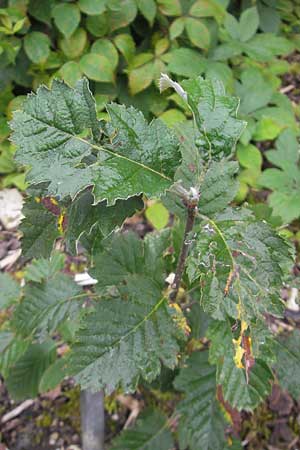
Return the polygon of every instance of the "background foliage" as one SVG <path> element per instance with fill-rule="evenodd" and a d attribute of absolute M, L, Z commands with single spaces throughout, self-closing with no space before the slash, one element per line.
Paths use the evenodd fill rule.
<path fill-rule="evenodd" d="M 207 215 L 195 230 L 196 246 L 189 256 L 186 282 L 191 285 L 208 275 L 203 296 L 204 321 L 210 323 L 207 314 L 213 317 L 207 333 L 211 346 L 209 352 L 194 352 L 175 377 L 171 376 L 167 383 L 183 394 L 175 412 L 182 416 L 176 437 L 181 449 L 210 449 L 241 448 L 239 442 L 223 437 L 227 402 L 237 409 L 253 410 L 270 391 L 275 354 L 280 357 L 275 370 L 279 380 L 295 398 L 300 394 L 286 373 L 299 372 L 298 351 L 294 341 L 299 339 L 298 331 L 291 337 L 282 336 L 273 346 L 262 322 L 266 313 L 283 314 L 282 303 L 275 295 L 282 284 L 281 273 L 290 252 L 280 238 L 274 237 L 271 227 L 281 227 L 281 233 L 297 241 L 300 210 L 300 185 L 298 131 L 299 106 L 285 95 L 289 75 L 299 71 L 299 64 L 293 52 L 300 49 L 300 1 L 152 0 L 84 0 L 74 1 L 0 0 L 0 160 L 1 188 L 14 185 L 23 190 L 26 186 L 24 173 L 16 168 L 8 123 L 14 110 L 25 109 L 14 116 L 15 139 L 22 151 L 17 154 L 17 160 L 32 165 L 40 149 L 30 145 L 32 137 L 26 115 L 32 109 L 40 111 L 52 102 L 57 106 L 60 97 L 72 95 L 61 83 L 51 83 L 59 77 L 75 88 L 80 101 L 80 117 L 71 111 L 72 125 L 77 136 L 91 125 L 94 142 L 97 141 L 96 119 L 110 119 L 106 135 L 115 127 L 121 135 L 121 150 L 135 160 L 136 155 L 130 154 L 133 138 L 121 121 L 138 128 L 142 143 L 154 153 L 167 149 L 161 168 L 164 176 L 172 178 L 180 157 L 163 124 L 155 120 L 149 125 L 135 110 L 112 104 L 105 109 L 105 104 L 112 101 L 138 107 L 148 119 L 159 117 L 167 125 L 188 136 L 191 112 L 179 94 L 168 91 L 159 95 L 157 80 L 162 71 L 178 81 L 200 75 L 222 81 L 228 93 L 241 98 L 237 121 L 233 116 L 239 103 L 232 99 L 222 104 L 220 86 L 210 81 L 203 82 L 203 92 L 217 92 L 215 105 L 203 94 L 204 113 L 211 109 L 198 136 L 203 145 L 206 126 L 212 131 L 206 137 L 214 146 L 213 162 L 203 178 L 185 179 L 184 164 L 189 165 L 188 154 L 178 175 L 188 187 L 201 185 L 200 213 Z M 178 351 L 177 337 L 184 341 L 184 331 L 191 326 L 193 336 L 190 346 L 197 345 L 197 328 L 186 322 L 178 309 L 170 313 L 160 298 L 165 276 L 175 264 L 167 250 L 172 246 L 178 254 L 180 225 L 176 222 L 171 236 L 168 229 L 161 232 L 160 241 L 149 235 L 142 242 L 131 233 L 101 242 L 123 219 L 142 207 L 141 198 L 125 199 L 142 191 L 153 197 L 170 185 L 164 180 L 150 179 L 148 192 L 142 169 L 137 183 L 129 193 L 126 189 L 111 194 L 109 185 L 105 186 L 105 172 L 99 182 L 102 192 L 93 191 L 98 204 L 94 207 L 91 193 L 86 191 L 77 196 L 75 202 L 62 201 L 54 215 L 38 196 L 26 202 L 21 230 L 26 235 L 22 242 L 24 258 L 49 256 L 56 238 L 63 235 L 68 252 L 75 253 L 78 239 L 90 249 L 93 263 L 102 268 L 108 263 L 107 272 L 93 273 L 100 281 L 96 289 L 107 295 L 92 314 L 84 316 L 85 326 L 78 331 L 70 365 L 83 387 L 135 389 L 140 377 L 151 383 L 160 371 L 160 360 L 173 369 Z M 24 300 L 15 307 L 13 327 L 18 329 L 18 338 L 8 329 L 1 330 L 1 373 L 8 378 L 7 387 L 17 400 L 43 392 L 55 386 L 64 377 L 64 366 L 55 354 L 55 345 L 47 336 L 57 329 L 66 342 L 73 342 L 73 331 L 66 322 L 67 317 L 76 318 L 84 300 L 81 290 L 62 272 L 66 264 L 61 255 L 53 254 L 51 260 L 37 259 L 25 269 L 26 286 L 21 292 L 17 283 L 5 273 L 0 278 L 6 287 L 4 308 L 14 305 L 21 296 Z M 84 170 L 78 169 L 83 153 L 90 166 L 94 163 L 92 146 L 83 139 L 73 147 L 82 156 L 65 156 L 73 171 L 60 173 L 50 152 L 41 159 L 39 169 L 30 173 L 31 180 L 50 182 L 47 194 L 73 197 L 86 185 Z M 173 444 L 172 419 L 156 409 L 143 412 L 134 431 L 126 431 L 113 444 L 115 449 L 154 448 L 169 449 Z M 234 330 L 234 342 L 228 317 L 241 320 L 236 303 L 245 311 L 241 321 L 251 322 L 251 336 L 256 364 L 248 381 L 241 367 L 233 364 L 244 330 Z M 164 205 L 181 217 L 183 213 L 167 196 L 146 209 L 146 216 L 156 229 L 164 229 L 170 216 Z M 218 215 L 232 200 L 240 204 L 247 200 L 254 214 L 225 212 Z M 215 275 L 208 248 L 212 226 L 217 232 L 214 241 L 214 258 L 222 269 Z M 96 101 L 96 115 L 91 118 L 86 81 L 76 82 L 84 76 L 88 78 Z M 219 161 L 221 155 L 229 155 L 244 122 L 248 123 L 240 136 L 235 161 Z M 102 339 L 103 329 L 109 325 L 107 340 L 100 340 L 106 352 L 98 354 L 94 347 L 94 338 Z M 43 88 L 39 90 L 39 100 L 32 95 L 25 103 L 25 95 L 41 85 L 52 86 L 53 97 Z M 220 300 L 231 276 L 235 283 L 224 308 Z M 108 358 L 115 358 L 120 368 L 113 376 L 105 370 Z M 223 121 L 221 147 L 215 135 L 214 120 Z M 135 355 L 133 350 L 136 340 L 142 341 L 145 335 L 148 339 Z M 223 399 L 215 399 L 216 381 L 223 389 Z M 132 310 L 121 307 L 129 294 L 133 300 Z M 109 332 L 117 336 L 122 352 L 110 340 Z M 119 318 L 116 328 L 107 323 L 107 317 Z M 239 286 L 235 281 L 235 265 L 241 269 Z M 183 81 L 183 87 L 193 96 L 193 85 Z M 134 258 L 130 264 L 120 264 L 123 255 Z M 69 226 L 64 230 L 60 220 L 66 213 Z M 245 248 L 235 248 L 232 238 L 245 243 Z M 246 301 L 244 306 L 236 302 L 241 290 Z M 254 216 L 269 222 L 257 228 Z M 143 327 L 144 316 L 153 327 L 150 331 Z M 65 186 L 59 182 L 67 177 L 75 183 Z M 97 371 L 101 382 L 95 386 L 93 378 Z M 82 350 L 87 352 L 88 364 L 82 361 Z M 125 316 L 127 325 L 120 330 L 119 324 Z M 131 330 L 131 317 L 140 321 Z M 128 164 L 119 171 L 124 174 L 131 170 Z M 226 347 L 228 358 L 219 362 Z M 129 366 L 128 354 L 136 356 Z M 182 334 L 174 326 L 173 314 Z M 286 358 L 286 348 L 294 358 Z M 249 247 L 252 251 L 250 260 L 246 252 Z M 68 300 L 78 297 L 80 301 L 75 303 Z M 192 313 L 201 316 L 196 306 Z M 154 141 L 153 134 L 163 137 Z M 162 265 L 158 256 L 164 253 Z M 275 301 L 269 305 L 270 294 Z M 147 258 L 145 266 L 141 254 Z"/>
<path fill-rule="evenodd" d="M 158 116 L 171 126 L 189 116 L 187 109 L 177 94 L 159 95 L 155 82 L 161 72 L 170 73 L 179 80 L 185 77 L 193 77 L 201 74 L 223 80 L 228 92 L 237 95 L 241 100 L 239 115 L 249 123 L 239 143 L 237 155 L 241 168 L 239 176 L 240 186 L 236 199 L 241 202 L 247 197 L 252 202 L 259 188 L 264 187 L 275 192 L 270 198 L 270 205 L 282 224 L 299 217 L 299 207 L 296 197 L 299 190 L 299 173 L 295 173 L 294 181 L 286 182 L 284 175 L 286 169 L 279 165 L 282 175 L 276 185 L 270 180 L 271 172 L 261 177 L 261 171 L 265 164 L 261 154 L 265 142 L 275 139 L 287 128 L 297 134 L 298 107 L 279 91 L 286 73 L 297 71 L 299 62 L 284 58 L 300 47 L 300 36 L 298 28 L 300 2 L 284 0 L 231 1 L 227 0 L 95 0 L 65 1 L 45 0 L 41 2 L 34 0 L 2 0 L 0 12 L 0 89 L 0 169 L 2 187 L 13 185 L 24 189 L 24 174 L 17 172 L 13 157 L 14 149 L 7 139 L 9 135 L 7 120 L 22 103 L 25 94 L 42 83 L 49 86 L 53 77 L 60 77 L 72 86 L 84 75 L 91 81 L 97 104 L 97 117 L 105 117 L 104 104 L 112 100 L 134 105 L 144 112 L 146 118 Z M 283 213 L 279 203 L 291 192 L 291 198 Z M 267 160 L 276 165 L 270 158 L 272 153 L 266 153 Z"/>

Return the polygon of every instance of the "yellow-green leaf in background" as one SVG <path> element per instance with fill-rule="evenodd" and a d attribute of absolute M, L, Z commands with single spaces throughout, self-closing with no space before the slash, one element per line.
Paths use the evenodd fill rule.
<path fill-rule="evenodd" d="M 113 69 L 117 67 L 119 58 L 118 53 L 115 47 L 112 43 L 112 42 L 107 39 L 97 39 L 93 44 L 91 48 L 91 52 L 94 53 L 104 56 L 109 60 Z"/>
<path fill-rule="evenodd" d="M 189 17 L 185 19 L 185 25 L 186 31 L 190 41 L 196 46 L 202 49 L 208 49 L 208 48 L 210 44 L 210 33 L 208 29 L 204 23 L 199 19 Z"/>
<path fill-rule="evenodd" d="M 131 61 L 135 53 L 135 43 L 131 35 L 125 33 L 123 34 L 118 35 L 114 38 L 114 42 L 116 46 L 127 62 L 128 63 Z"/>
<path fill-rule="evenodd" d="M 179 0 L 157 0 L 158 5 L 160 10 L 162 14 L 169 16 L 177 16 L 181 15 L 182 9 L 181 10 L 181 5 Z"/>
<path fill-rule="evenodd" d="M 155 229 L 160 230 L 164 228 L 168 224 L 169 218 L 169 213 L 168 211 L 163 204 L 159 201 L 155 202 L 148 206 L 145 212 L 145 215 L 147 219 Z"/>
<path fill-rule="evenodd" d="M 77 28 L 80 22 L 81 14 L 80 16 L 80 11 L 77 5 L 75 4 L 60 3 L 53 8 L 52 15 L 54 19 L 54 22 L 57 27 L 65 37 L 70 37 Z"/>
<path fill-rule="evenodd" d="M 59 71 L 59 73 L 64 81 L 70 85 L 70 86 L 74 87 L 76 83 L 82 76 L 82 71 L 81 71 L 79 63 L 78 63 L 74 61 L 69 61 L 63 65 Z"/>
<path fill-rule="evenodd" d="M 181 35 L 183 33 L 185 25 L 185 19 L 181 17 L 174 20 L 169 29 L 169 33 L 170 37 L 171 40 L 175 39 Z"/>
<path fill-rule="evenodd" d="M 107 0 L 79 0 L 78 4 L 81 11 L 86 14 L 89 15 L 98 15 L 105 11 L 106 7 Z"/>
<path fill-rule="evenodd" d="M 79 63 L 80 69 L 88 78 L 95 81 L 104 82 L 114 82 L 114 69 L 111 63 L 106 57 L 95 53 L 90 53 L 85 55 L 81 58 Z"/>
<path fill-rule="evenodd" d="M 78 58 L 83 52 L 87 43 L 87 34 L 84 28 L 79 28 L 68 38 L 64 38 L 60 39 L 59 44 L 60 47 L 63 52 L 67 58 L 72 59 Z"/>
<path fill-rule="evenodd" d="M 50 53 L 50 41 L 49 37 L 45 34 L 40 32 L 33 31 L 25 36 L 24 43 L 24 48 L 27 55 L 30 60 L 36 64 L 40 64 L 46 61 Z"/>
<path fill-rule="evenodd" d="M 86 25 L 87 29 L 92 35 L 97 37 L 101 37 L 107 34 L 109 26 L 108 17 L 107 13 L 105 11 L 103 14 L 95 16 L 88 16 L 86 21 Z"/>
<path fill-rule="evenodd" d="M 156 4 L 154 0 L 137 0 L 137 5 L 142 14 L 148 21 L 151 25 L 152 25 L 156 15 Z"/>
<path fill-rule="evenodd" d="M 186 121 L 186 118 L 183 112 L 177 109 L 173 108 L 174 109 L 170 109 L 162 113 L 159 117 L 162 120 L 170 127 L 171 127 L 175 124 L 181 122 Z"/>
<path fill-rule="evenodd" d="M 257 124 L 256 127 L 253 137 L 254 139 L 262 141 L 267 140 L 272 140 L 279 136 L 279 135 L 283 128 L 283 126 L 281 125 L 275 120 L 271 117 L 262 117 Z"/>

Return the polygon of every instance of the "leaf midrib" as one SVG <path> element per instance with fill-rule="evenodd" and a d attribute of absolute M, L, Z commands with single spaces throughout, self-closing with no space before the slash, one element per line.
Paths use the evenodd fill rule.
<path fill-rule="evenodd" d="M 141 328 L 143 324 L 150 320 L 152 315 L 156 313 L 156 312 L 162 305 L 166 300 L 166 297 L 162 297 L 152 308 L 148 313 L 147 315 L 146 315 L 124 335 L 117 339 L 108 346 L 105 351 L 104 351 L 94 360 L 83 369 L 79 372 L 86 371 L 87 367 L 92 366 L 95 362 L 95 360 L 98 360 L 102 358 L 109 350 L 114 348 L 118 346 L 121 342 L 126 340 L 128 337 L 137 332 L 137 330 Z"/>
<path fill-rule="evenodd" d="M 86 144 L 95 149 L 106 153 L 112 156 L 125 160 L 130 163 L 137 165 L 144 170 L 149 171 L 155 174 L 168 181 L 172 182 L 172 179 L 162 173 L 157 171 L 146 165 L 142 163 L 129 158 L 116 152 L 107 149 L 99 145 L 95 144 L 76 135 L 74 135 L 47 122 L 39 118 L 32 116 L 28 112 L 24 111 L 24 113 L 33 119 L 45 125 L 68 135 L 70 139 L 75 139 Z"/>

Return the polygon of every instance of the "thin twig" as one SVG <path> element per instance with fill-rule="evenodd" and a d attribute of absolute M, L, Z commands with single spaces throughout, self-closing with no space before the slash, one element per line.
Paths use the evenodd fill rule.
<path fill-rule="evenodd" d="M 188 234 L 192 231 L 195 219 L 197 208 L 196 204 L 190 203 L 187 207 L 187 217 L 182 246 L 179 257 L 175 275 L 174 282 L 172 285 L 172 290 L 169 296 L 170 300 L 174 301 L 177 297 L 185 267 L 185 264 L 191 242 L 188 239 Z"/>
<path fill-rule="evenodd" d="M 9 421 L 15 418 L 21 414 L 24 411 L 30 407 L 35 403 L 34 400 L 30 399 L 28 399 L 19 405 L 11 411 L 5 414 L 1 419 L 1 424 L 4 424 Z"/>

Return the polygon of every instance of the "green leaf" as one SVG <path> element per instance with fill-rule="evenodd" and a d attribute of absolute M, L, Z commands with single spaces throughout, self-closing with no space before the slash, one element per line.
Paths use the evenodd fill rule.
<path fill-rule="evenodd" d="M 201 20 L 193 18 L 186 18 L 185 21 L 185 28 L 190 41 L 197 47 L 203 49 L 208 49 L 210 44 L 210 35 L 209 30 L 206 26 Z"/>
<path fill-rule="evenodd" d="M 240 38 L 242 42 L 246 42 L 254 36 L 258 28 L 259 24 L 259 15 L 256 7 L 254 6 L 243 11 L 243 13 L 241 14 L 239 26 L 240 28 Z"/>
<path fill-rule="evenodd" d="M 162 13 L 163 14 L 169 16 L 180 16 L 182 11 L 181 8 L 180 0 L 157 0 L 158 5 L 159 9 Z"/>
<path fill-rule="evenodd" d="M 290 246 L 265 223 L 257 222 L 248 210 L 239 209 L 221 213 L 216 220 L 205 220 L 195 231 L 195 245 L 188 259 L 187 270 L 191 282 L 201 278 L 202 294 L 201 301 L 205 310 L 216 318 L 223 319 L 227 314 L 235 318 L 239 318 L 248 323 L 253 319 L 261 317 L 266 313 L 281 315 L 283 311 L 283 304 L 280 298 L 280 291 L 283 281 L 283 277 L 287 271 L 292 259 Z"/>
<path fill-rule="evenodd" d="M 242 53 L 243 49 L 240 42 L 232 41 L 233 42 L 229 42 L 219 45 L 221 46 L 217 46 L 213 53 L 213 59 L 221 61 L 225 60 L 238 56 Z"/>
<path fill-rule="evenodd" d="M 178 109 L 173 108 L 166 111 L 159 116 L 160 120 L 162 120 L 167 126 L 172 127 L 176 124 L 179 123 L 186 121 L 186 117 L 183 112 Z"/>
<path fill-rule="evenodd" d="M 207 171 L 200 187 L 200 199 L 198 205 L 199 210 L 202 214 L 211 215 L 221 211 L 227 207 L 229 203 L 233 200 L 238 190 L 238 184 L 237 180 L 234 176 L 238 171 L 238 165 L 234 162 L 220 161 L 222 162 L 214 162 Z"/>
<path fill-rule="evenodd" d="M 244 44 L 244 51 L 252 58 L 258 61 L 265 62 L 273 60 L 275 56 L 281 55 L 284 56 L 290 54 L 294 49 L 294 45 L 292 41 L 287 39 L 283 37 L 277 36 L 271 33 L 264 33 L 262 34 L 258 34 L 251 39 L 251 40 Z"/>
<path fill-rule="evenodd" d="M 50 182 L 47 189 L 48 193 L 62 197 L 68 195 L 75 196 L 78 191 L 91 184 L 91 174 L 89 168 L 76 168 L 81 160 L 91 152 L 91 143 L 78 137 L 87 127 L 93 127 L 94 134 L 99 133 L 99 127 L 97 123 L 94 100 L 89 90 L 87 81 L 85 79 L 78 82 L 74 90 L 62 82 L 54 80 L 51 91 L 43 86 L 38 89 L 37 94 L 28 96 L 24 103 L 23 110 L 15 113 L 11 125 L 14 131 L 13 140 L 19 147 L 16 153 L 16 159 L 20 164 L 32 166 L 27 178 L 30 183 L 37 184 L 43 182 Z"/>
<path fill-rule="evenodd" d="M 28 398 L 35 398 L 38 394 L 38 389 L 41 378 L 44 372 L 54 361 L 56 357 L 56 348 L 53 341 L 48 341 L 41 344 L 32 344 L 23 356 L 22 355 L 10 370 L 6 381 L 6 385 L 9 393 L 17 402 Z"/>
<path fill-rule="evenodd" d="M 16 301 L 19 298 L 20 294 L 20 289 L 19 285 L 8 273 L 4 273 L 0 272 L 0 284 L 1 288 L 0 305 L 0 310 L 6 308 Z"/>
<path fill-rule="evenodd" d="M 82 387 L 94 390 L 105 388 L 107 394 L 120 386 L 127 391 L 135 390 L 141 376 L 147 381 L 152 381 L 160 374 L 161 363 L 173 369 L 177 362 L 177 354 L 179 350 L 177 339 L 184 336 L 174 319 L 177 313 L 169 305 L 163 293 L 165 273 L 164 261 L 160 256 L 169 244 L 169 231 L 167 230 L 161 234 L 147 235 L 143 241 L 131 233 L 117 235 L 107 243 L 102 253 L 95 256 L 95 268 L 91 275 L 98 279 L 98 283 L 94 288 L 104 296 L 101 300 L 94 303 L 93 307 L 82 320 L 70 358 L 70 370 Z M 106 297 L 105 292 L 111 292 L 112 287 L 115 293 L 114 297 Z"/>
<path fill-rule="evenodd" d="M 79 57 L 83 52 L 87 43 L 87 35 L 86 31 L 82 28 L 78 28 L 69 38 L 64 38 L 59 41 L 60 48 L 67 57 L 69 59 L 74 59 Z M 74 63 L 76 62 L 70 61 L 68 62 L 70 63 Z"/>
<path fill-rule="evenodd" d="M 103 14 L 95 16 L 88 16 L 86 22 L 86 26 L 88 31 L 93 35 L 97 37 L 101 37 L 105 35 L 108 31 L 109 25 L 108 17 L 106 13 L 103 13 Z"/>
<path fill-rule="evenodd" d="M 152 225 L 155 229 L 160 230 L 166 227 L 169 221 L 169 213 L 168 211 L 161 202 L 155 202 L 155 203 L 146 208 L 145 215 L 147 219 Z"/>
<path fill-rule="evenodd" d="M 142 53 L 133 58 L 131 62 L 131 68 L 129 68 L 129 86 L 131 94 L 135 95 L 148 87 L 152 82 L 154 78 L 155 69 L 154 60 L 154 55 L 147 53 Z"/>
<path fill-rule="evenodd" d="M 0 331 L 0 372 L 5 379 L 8 375 L 9 370 L 16 362 L 26 351 L 28 347 L 29 342 L 23 339 L 16 338 L 14 334 L 10 331 Z"/>
<path fill-rule="evenodd" d="M 75 199 L 67 210 L 67 230 L 65 234 L 68 252 L 75 253 L 79 241 L 85 243 L 84 238 L 86 235 L 89 239 L 89 244 L 91 244 L 91 239 L 99 241 L 107 237 L 117 226 L 121 226 L 124 220 L 128 217 L 132 215 L 138 210 L 143 209 L 143 203 L 141 199 L 134 197 L 125 201 L 119 199 L 114 206 L 107 207 L 105 202 L 93 206 L 93 195 L 89 192 L 84 192 Z"/>
<path fill-rule="evenodd" d="M 96 53 L 103 56 L 107 58 L 110 63 L 111 67 L 112 65 L 113 70 L 117 68 L 118 62 L 119 56 L 118 58 L 118 53 L 114 45 L 107 39 L 99 39 L 94 42 L 91 48 L 91 53 Z"/>
<path fill-rule="evenodd" d="M 186 48 L 181 48 L 173 50 L 169 53 L 168 64 L 168 70 L 176 75 L 180 75 L 186 77 L 194 77 L 204 72 L 206 65 L 206 60 L 200 55 L 198 51 L 192 49 Z"/>
<path fill-rule="evenodd" d="M 66 369 L 66 362 L 64 356 L 63 358 L 58 359 L 45 370 L 40 380 L 38 389 L 40 393 L 43 393 L 56 388 L 63 380 L 67 376 Z"/>
<path fill-rule="evenodd" d="M 246 372 L 244 368 L 238 368 L 235 363 L 234 358 L 234 350 L 232 340 L 233 336 L 231 332 L 231 328 L 228 323 L 214 321 L 209 330 L 207 336 L 211 339 L 210 356 L 210 361 L 217 364 L 217 384 L 221 385 L 224 399 L 233 407 L 239 410 L 243 410 L 251 411 L 260 404 L 271 391 L 271 384 L 273 381 L 273 376 L 271 370 L 264 362 L 259 359 L 255 360 L 254 366 L 249 371 L 249 379 L 247 382 Z"/>
<path fill-rule="evenodd" d="M 192 6 L 190 10 L 190 14 L 194 17 L 211 17 L 215 18 L 217 22 L 221 23 L 225 15 L 225 10 L 219 2 L 214 0 L 197 0 Z"/>
<path fill-rule="evenodd" d="M 49 25 L 51 24 L 51 12 L 53 7 L 55 3 L 55 0 L 45 0 L 42 2 L 39 0 L 30 0 L 29 2 L 28 11 L 31 16 L 40 21 Z"/>
<path fill-rule="evenodd" d="M 50 212 L 39 202 L 34 199 L 31 199 L 26 202 L 22 212 L 26 218 L 22 220 L 20 230 L 23 234 L 22 243 L 22 255 L 27 259 L 34 257 L 48 257 L 50 254 L 53 248 L 55 240 L 59 237 L 59 233 L 57 225 L 57 217 Z"/>
<path fill-rule="evenodd" d="M 13 319 L 13 323 L 19 335 L 26 337 L 36 334 L 44 336 L 51 333 L 58 328 L 59 324 L 63 322 L 68 317 L 72 317 L 80 308 L 82 299 L 80 295 L 82 291 L 69 276 L 59 272 L 60 267 L 56 257 L 53 257 L 55 262 L 43 260 L 35 262 L 28 278 L 35 281 L 28 281 L 24 288 L 22 301 L 15 310 Z"/>
<path fill-rule="evenodd" d="M 299 330 L 294 329 L 292 333 L 286 336 L 284 335 L 280 336 L 277 340 L 276 353 L 277 361 L 275 368 L 279 382 L 282 388 L 287 390 L 293 397 L 297 401 L 300 395 L 300 386 L 298 377 L 300 374 L 300 354 L 299 350 L 300 334 Z"/>
<path fill-rule="evenodd" d="M 81 70 L 89 79 L 100 82 L 114 82 L 114 65 L 113 61 L 111 61 L 105 56 L 95 53 L 90 53 L 83 56 L 80 60 L 79 66 Z"/>
<path fill-rule="evenodd" d="M 173 40 L 180 36 L 183 32 L 185 27 L 185 19 L 181 17 L 174 20 L 169 29 L 170 39 Z"/>
<path fill-rule="evenodd" d="M 88 15 L 98 15 L 104 12 L 106 8 L 106 6 L 107 0 L 79 0 L 78 5 L 81 11 L 84 13 Z"/>
<path fill-rule="evenodd" d="M 273 140 L 278 137 L 283 128 L 278 122 L 271 117 L 262 117 L 257 124 L 255 131 L 253 135 L 253 139 L 260 141 L 267 140 Z"/>
<path fill-rule="evenodd" d="M 44 63 L 47 59 L 50 53 L 50 41 L 49 37 L 45 34 L 40 32 L 32 32 L 25 35 L 24 44 L 24 48 L 26 53 L 30 60 L 37 64 Z"/>
<path fill-rule="evenodd" d="M 138 12 L 136 0 L 118 0 L 117 5 L 112 8 L 109 12 L 109 24 L 111 31 L 113 31 L 125 27 L 130 24 L 134 20 Z M 109 6 L 110 1 L 107 5 Z"/>
<path fill-rule="evenodd" d="M 135 53 L 135 43 L 131 35 L 129 34 L 119 34 L 114 38 L 114 42 L 119 51 L 121 52 L 128 64 L 130 62 L 133 57 Z"/>
<path fill-rule="evenodd" d="M 226 96 L 223 84 L 216 80 L 206 80 L 199 77 L 196 79 L 183 81 L 182 85 L 187 94 L 187 100 L 190 107 L 194 114 L 195 123 L 197 128 L 197 146 L 199 146 L 203 157 L 207 156 L 213 159 L 218 159 L 223 156 L 229 156 L 233 151 L 237 141 L 245 126 L 245 122 L 237 119 L 236 116 L 239 103 L 238 98 Z"/>
<path fill-rule="evenodd" d="M 240 32 L 242 31 L 239 23 L 236 18 L 232 15 L 228 13 L 225 16 L 224 22 L 224 26 L 230 37 L 235 40 L 240 40 Z"/>
<path fill-rule="evenodd" d="M 237 148 L 237 158 L 239 162 L 244 168 L 253 169 L 260 171 L 261 169 L 263 160 L 262 155 L 259 149 L 253 145 L 249 144 L 245 146 L 241 144 L 239 144 Z"/>
<path fill-rule="evenodd" d="M 260 108 L 267 105 L 270 101 L 272 97 L 273 93 L 273 89 L 269 82 L 265 80 L 262 74 L 258 69 L 254 68 L 250 68 L 243 71 L 240 78 L 241 80 L 241 84 L 237 83 L 236 86 L 236 91 L 237 95 L 241 98 L 240 111 L 243 114 L 247 114 L 251 113 Z M 254 89 L 256 94 L 257 95 L 253 95 Z"/>
<path fill-rule="evenodd" d="M 215 367 L 211 366 L 208 361 L 208 351 L 196 352 L 187 360 L 186 367 L 182 368 L 174 383 L 175 388 L 185 393 L 185 398 L 177 405 L 177 411 L 180 415 L 179 430 L 179 440 L 181 449 L 189 448 L 192 450 L 223 450 L 226 441 L 224 432 L 225 422 L 219 405 L 216 398 L 216 372 Z"/>
<path fill-rule="evenodd" d="M 66 83 L 72 87 L 74 87 L 79 80 L 83 75 L 83 74 L 78 63 L 74 61 L 70 61 L 61 66 L 61 67 L 58 73 L 60 74 L 62 78 Z"/>
<path fill-rule="evenodd" d="M 273 209 L 273 215 L 281 217 L 284 223 L 288 223 L 300 216 L 300 199 L 299 195 L 300 189 L 299 149 L 299 147 L 295 134 L 290 130 L 285 130 L 280 136 L 276 142 L 276 149 L 268 151 L 265 155 L 270 162 L 278 168 L 265 169 L 258 182 L 263 186 L 273 191 L 268 199 L 268 203 Z"/>
<path fill-rule="evenodd" d="M 59 253 L 55 253 L 51 256 L 50 260 L 43 258 L 38 259 L 34 259 L 30 264 L 26 266 L 25 279 L 28 281 L 32 281 L 37 283 L 41 283 L 43 281 L 53 277 L 60 271 L 64 268 L 65 258 L 63 254 Z"/>
<path fill-rule="evenodd" d="M 171 433 L 168 427 L 167 417 L 159 411 L 157 410 L 148 409 L 142 413 L 134 427 L 135 428 L 123 431 L 121 435 L 114 440 L 112 444 L 112 450 L 169 450 L 174 447 L 174 441 Z"/>
<path fill-rule="evenodd" d="M 180 159 L 178 143 L 172 132 L 159 120 L 154 120 L 148 125 L 143 115 L 134 109 L 116 105 L 106 107 L 111 117 L 110 130 L 112 145 L 103 147 L 82 136 L 83 131 L 91 127 L 96 140 L 100 132 L 95 109 L 95 103 L 85 79 L 78 82 L 74 89 L 58 81 L 53 81 L 52 90 L 43 87 L 39 88 L 36 95 L 29 96 L 24 104 L 24 110 L 16 112 L 11 125 L 14 131 L 13 140 L 19 147 L 16 154 L 18 162 L 31 167 L 28 177 L 29 182 L 36 184 L 48 182 L 46 193 L 60 197 L 65 197 L 69 195 L 73 198 L 86 187 L 94 184 L 94 194 L 97 202 L 107 199 L 109 204 L 113 205 L 117 199 L 125 199 L 143 192 L 150 197 L 158 197 L 172 184 L 172 178 Z M 82 160 L 93 152 L 98 154 L 98 160 L 90 166 L 85 166 Z M 100 55 L 90 54 L 96 57 Z"/>
<path fill-rule="evenodd" d="M 137 5 L 142 14 L 148 21 L 151 25 L 153 24 L 156 14 L 156 4 L 154 0 L 137 0 Z"/>
<path fill-rule="evenodd" d="M 54 19 L 55 24 L 57 27 L 63 34 L 67 38 L 71 36 L 77 28 L 80 22 L 81 17 L 79 7 L 75 4 L 70 4 L 63 3 L 56 5 L 52 11 L 52 15 Z"/>
<path fill-rule="evenodd" d="M 124 158 L 109 157 L 103 169 L 96 172 L 94 182 L 95 186 L 93 191 L 96 201 L 107 199 L 108 204 L 114 204 L 116 198 L 128 198 L 128 196 L 137 195 L 143 192 L 149 197 L 157 197 L 172 184 L 172 178 L 180 159 L 178 144 L 176 138 L 163 122 L 158 119 L 154 120 L 148 125 L 143 115 L 132 107 L 127 108 L 116 104 L 106 106 L 110 116 L 112 129 L 114 136 L 112 144 Z M 112 186 L 112 182 L 118 182 L 119 183 Z M 118 131 L 116 137 L 114 129 Z M 124 179 L 123 184 L 120 179 Z"/>

